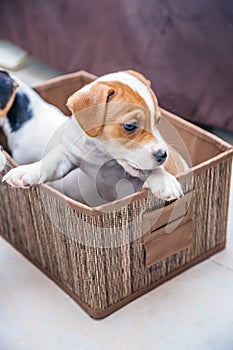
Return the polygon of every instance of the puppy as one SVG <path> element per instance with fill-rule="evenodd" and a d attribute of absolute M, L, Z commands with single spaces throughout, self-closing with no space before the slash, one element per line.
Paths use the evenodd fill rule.
<path fill-rule="evenodd" d="M 55 131 L 68 117 L 64 116 L 60 110 L 54 106 L 46 102 L 31 88 L 26 84 L 17 78 L 10 76 L 5 70 L 0 70 L 0 123 L 7 138 L 8 145 L 14 159 L 20 164 L 26 164 L 40 160 L 44 148 Z"/>
<path fill-rule="evenodd" d="M 52 149 L 44 156 L 42 160 L 32 164 L 18 167 L 6 174 L 3 180 L 13 186 L 23 188 L 64 178 L 62 182 L 55 182 L 51 184 L 73 198 L 92 206 L 96 206 L 126 195 L 147 186 L 157 196 L 166 200 L 176 199 L 182 196 L 182 188 L 174 175 L 187 169 L 187 165 L 180 155 L 173 149 L 168 147 L 158 130 L 158 124 L 161 116 L 156 97 L 150 86 L 150 82 L 140 74 L 133 71 L 124 71 L 108 74 L 99 78 L 73 94 L 68 100 L 67 105 L 74 115 L 67 122 L 62 125 L 57 146 Z"/>

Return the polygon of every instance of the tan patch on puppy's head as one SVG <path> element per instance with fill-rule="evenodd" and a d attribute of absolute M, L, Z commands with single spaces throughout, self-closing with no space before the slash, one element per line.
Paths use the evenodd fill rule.
<path fill-rule="evenodd" d="M 106 140 L 113 139 L 118 139 L 119 142 L 129 149 L 134 149 L 152 141 L 154 138 L 151 131 L 151 121 L 149 109 L 144 99 L 134 90 L 124 83 L 116 81 L 106 82 L 104 84 L 115 89 L 115 92 L 108 103 L 105 121 L 105 126 L 103 130 L 102 139 Z M 133 122 L 137 122 L 139 127 L 133 132 L 129 133 L 124 129 L 123 125 L 132 123 Z"/>
<path fill-rule="evenodd" d="M 145 110 L 148 108 L 143 98 L 138 93 L 134 91 L 127 85 L 117 81 L 101 81 L 87 86 L 71 95 L 67 101 L 67 105 L 76 118 L 83 130 L 91 137 L 97 137 L 102 133 L 104 126 L 111 124 L 112 128 L 115 124 L 119 124 L 122 116 L 132 111 L 137 107 Z"/>
<path fill-rule="evenodd" d="M 98 137 L 104 140 L 117 140 L 126 147 L 132 149 L 142 146 L 153 141 L 154 137 L 152 130 L 155 125 L 155 121 L 151 116 L 151 112 L 145 100 L 138 92 L 122 82 L 118 81 L 97 81 L 76 92 L 67 100 L 67 105 L 74 115 L 82 128 L 90 137 Z M 129 74 L 133 75 L 143 83 L 149 89 L 148 94 L 151 94 L 155 106 L 156 119 L 158 115 L 158 107 L 157 100 L 150 88 L 150 83 L 139 73 L 128 71 Z M 129 124 L 133 122 L 137 122 L 139 127 L 133 132 L 127 132 L 124 128 L 124 124 Z"/>
<path fill-rule="evenodd" d="M 126 84 L 123 83 L 119 81 L 107 81 L 102 83 L 110 88 L 114 89 L 114 94 L 111 99 L 111 103 L 120 103 L 125 104 L 140 105 L 140 106 L 148 108 L 148 107 L 145 101 L 137 92 L 132 89 Z"/>
<path fill-rule="evenodd" d="M 108 106 L 108 112 L 106 118 L 106 123 L 102 137 L 106 139 L 116 139 L 128 149 L 136 149 L 154 141 L 155 137 L 152 130 L 157 127 L 158 122 L 160 115 L 157 99 L 154 93 L 150 87 L 150 83 L 142 74 L 132 71 L 126 71 L 124 72 L 132 75 L 145 85 L 148 90 L 148 94 L 151 96 L 154 106 L 155 115 L 151 117 L 151 113 L 145 99 L 134 90 L 127 85 L 120 82 L 106 82 L 104 83 L 114 87 L 116 91 L 111 100 Z M 139 127 L 133 132 L 128 132 L 124 129 L 123 124 L 131 123 L 135 121 L 138 122 Z M 116 105 L 118 101 L 119 106 Z"/>
<path fill-rule="evenodd" d="M 155 139 L 154 138 L 153 134 L 149 131 L 145 129 L 140 127 L 133 132 L 130 133 L 126 131 L 120 123 L 116 123 L 118 124 L 112 124 L 107 125 L 104 132 L 107 137 L 104 139 L 114 139 L 119 141 L 121 145 L 123 145 L 128 149 L 129 149 L 133 150 L 143 146 L 153 141 Z"/>
<path fill-rule="evenodd" d="M 81 126 L 88 136 L 93 137 L 97 137 L 101 131 L 103 127 L 106 113 L 107 104 L 111 95 L 116 91 L 111 87 L 108 86 L 103 83 L 96 83 L 89 87 L 87 86 L 83 89 L 79 90 L 69 97 L 67 104 L 68 107 L 75 116 Z"/>

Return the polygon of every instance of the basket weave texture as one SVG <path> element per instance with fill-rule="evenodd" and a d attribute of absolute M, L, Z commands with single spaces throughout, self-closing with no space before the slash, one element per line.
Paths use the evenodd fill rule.
<path fill-rule="evenodd" d="M 143 232 L 145 213 L 158 211 L 164 203 L 150 194 L 145 190 L 132 196 L 131 201 L 106 205 L 104 210 L 97 210 L 73 201 L 46 185 L 25 190 L 11 188 L 4 183 L 0 185 L 0 234 L 65 290 L 92 316 L 97 318 L 104 317 L 130 301 L 225 247 L 226 241 L 226 229 L 231 171 L 232 147 L 224 142 L 166 111 L 162 111 L 164 115 L 178 129 L 189 148 L 193 164 L 192 175 L 181 176 L 180 179 L 184 193 L 192 193 L 191 220 L 190 244 L 171 254 L 158 261 L 147 261 L 147 247 L 150 243 L 145 244 L 148 233 Z M 88 82 L 92 81 L 95 77 L 85 72 L 79 72 L 51 80 L 36 89 L 48 101 L 54 103 L 66 112 L 65 101 L 70 94 Z M 156 251 L 160 249 L 160 240 L 156 237 L 153 243 Z M 200 145 L 204 145 L 202 159 L 200 159 Z"/>

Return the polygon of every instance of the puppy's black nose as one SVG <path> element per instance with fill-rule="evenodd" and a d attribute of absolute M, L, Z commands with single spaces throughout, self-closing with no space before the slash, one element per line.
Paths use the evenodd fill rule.
<path fill-rule="evenodd" d="M 167 152 L 165 150 L 161 150 L 161 149 L 159 150 L 155 153 L 153 154 L 158 164 L 158 165 L 162 165 L 166 160 L 167 156 Z"/>

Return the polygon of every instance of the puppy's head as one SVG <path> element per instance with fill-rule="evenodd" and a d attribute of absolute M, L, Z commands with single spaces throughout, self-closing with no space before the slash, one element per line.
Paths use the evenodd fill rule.
<path fill-rule="evenodd" d="M 123 168 L 133 176 L 138 177 L 147 175 L 152 169 L 163 164 L 167 157 L 167 147 L 158 130 L 158 122 L 160 117 L 160 113 L 157 100 L 150 86 L 149 81 L 144 78 L 141 74 L 133 71 L 125 71 L 106 75 L 87 85 L 72 95 L 68 100 L 67 105 L 75 116 L 80 125 L 89 137 L 94 137 L 101 140 L 104 148 Z"/>
<path fill-rule="evenodd" d="M 2 70 L 0 70 L 0 116 L 3 116 L 7 114 L 11 107 L 14 101 L 18 84 L 17 83 L 6 71 Z"/>

